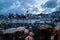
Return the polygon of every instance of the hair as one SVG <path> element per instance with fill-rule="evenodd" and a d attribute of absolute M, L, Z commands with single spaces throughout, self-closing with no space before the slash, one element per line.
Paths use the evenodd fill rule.
<path fill-rule="evenodd" d="M 29 34 L 30 33 L 26 33 L 25 36 L 27 37 Z"/>

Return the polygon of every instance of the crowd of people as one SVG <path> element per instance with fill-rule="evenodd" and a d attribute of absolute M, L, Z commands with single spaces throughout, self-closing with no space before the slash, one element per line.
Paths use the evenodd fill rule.
<path fill-rule="evenodd" d="M 60 40 L 60 30 L 56 30 L 55 26 L 53 26 L 53 24 L 51 25 L 51 24 L 35 25 L 35 26 L 31 24 L 27 25 L 26 24 L 22 26 L 21 24 L 20 25 L 19 24 L 17 24 L 17 27 L 14 28 L 19 29 L 18 31 L 12 33 L 4 33 L 4 31 L 6 31 L 7 29 L 9 29 L 9 28 L 13 28 L 13 27 L 11 27 L 12 24 L 9 24 L 8 26 L 11 26 L 3 29 L 3 30 L 2 29 L 0 29 L 0 40 Z M 4 25 L 2 24 L 2 25 L 0 25 L 1 26 L 1 28 L 3 28 L 2 25 L 4 26 L 6 26 L 6 24 Z M 37 26 L 36 28 L 35 26 Z M 21 27 L 23 27 L 22 29 Z M 38 27 L 38 26 L 40 26 Z M 20 29 L 19 28 L 20 27 Z M 3 30 L 5 30 L 3 31 Z M 1 30 L 2 30 L 2 31 Z M 9 32 L 10 32 L 10 31 Z"/>

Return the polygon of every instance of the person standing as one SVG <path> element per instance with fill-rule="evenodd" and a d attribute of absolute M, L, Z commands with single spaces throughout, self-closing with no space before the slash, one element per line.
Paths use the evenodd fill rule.
<path fill-rule="evenodd" d="M 59 34 L 58 40 L 60 40 L 60 31 Z"/>
<path fill-rule="evenodd" d="M 54 33 L 52 33 L 50 38 L 52 39 L 50 40 L 54 40 Z"/>
<path fill-rule="evenodd" d="M 56 33 L 54 37 L 54 40 L 58 40 L 59 34 L 57 30 Z"/>

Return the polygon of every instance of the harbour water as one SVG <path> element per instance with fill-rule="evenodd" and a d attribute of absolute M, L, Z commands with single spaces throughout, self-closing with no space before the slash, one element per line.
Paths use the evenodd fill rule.
<path fill-rule="evenodd" d="M 12 20 L 8 19 L 9 20 L 6 19 L 4 20 L 0 20 L 0 24 L 1 22 L 4 23 L 33 23 L 37 22 L 44 23 L 45 21 L 44 20 L 36 19 L 10 19 Z M 47 21 L 45 22 L 51 23 L 51 21 Z"/>

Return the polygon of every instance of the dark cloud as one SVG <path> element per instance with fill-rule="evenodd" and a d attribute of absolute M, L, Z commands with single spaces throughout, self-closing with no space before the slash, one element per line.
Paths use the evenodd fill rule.
<path fill-rule="evenodd" d="M 58 8 L 57 6 L 55 10 L 57 11 L 60 11 L 60 5 Z"/>
<path fill-rule="evenodd" d="M 46 10 L 42 11 L 42 13 L 46 13 L 47 14 L 52 12 L 52 10 L 50 9 L 44 9 Z"/>
<path fill-rule="evenodd" d="M 60 11 L 60 1 L 57 2 L 59 2 L 57 6 L 58 7 L 55 7 L 56 12 L 57 11 Z"/>
<path fill-rule="evenodd" d="M 12 12 L 18 12 L 18 13 L 23 11 L 20 9 L 25 8 L 26 10 L 30 8 L 31 7 L 27 4 L 31 4 L 31 5 L 35 4 L 35 0 L 0 0 L 0 13 L 5 13 Z M 17 7 L 16 2 L 17 1 L 19 1 L 21 4 L 18 5 L 22 5 L 18 8 L 10 9 L 10 6 L 14 5 L 13 4 L 14 2 Z M 4 11 L 5 12 L 3 12 L 3 11 Z"/>
<path fill-rule="evenodd" d="M 22 5 L 27 3 L 34 4 L 35 4 L 35 0 L 19 0 L 22 4 Z M 26 5 L 25 4 L 25 6 L 26 6 Z"/>
<path fill-rule="evenodd" d="M 9 12 L 12 12 L 13 13 L 15 12 L 15 13 L 22 13 L 22 12 L 25 12 L 26 10 L 29 10 L 30 7 L 32 12 L 39 12 L 39 9 L 33 6 L 33 5 L 36 5 L 36 1 L 35 0 L 0 0 L 0 13 L 9 13 Z M 46 9 L 47 8 L 49 9 L 50 8 L 50 9 L 56 8 L 56 10 L 60 10 L 60 7 L 56 7 L 57 6 L 57 0 L 48 0 L 46 3 L 41 5 L 42 6 L 42 9 Z M 47 10 L 44 11 L 46 14 Z M 15 6 L 19 6 L 19 7 L 15 7 Z M 16 3 L 16 1 L 19 1 Z M 13 6 L 13 8 L 10 7 Z M 15 4 L 15 6 L 13 4 Z M 50 12 L 49 10 L 48 12 Z M 21 3 L 21 4 L 18 4 Z M 38 1 L 38 0 L 37 0 Z M 19 5 L 20 5 L 20 6 Z M 31 6 L 32 5 L 32 6 Z M 33 7 L 32 6 L 33 6 Z M 15 8 L 14 7 L 15 7 Z M 23 9 L 22 9 L 23 8 Z M 25 11 L 24 10 L 25 10 Z"/>
<path fill-rule="evenodd" d="M 29 9 L 31 7 L 27 4 L 31 4 L 31 5 L 35 4 L 35 0 L 19 0 L 21 3 L 21 7 L 22 5 L 25 9 Z"/>
<path fill-rule="evenodd" d="M 43 8 L 53 8 L 57 6 L 57 0 L 48 0 L 46 3 L 41 5 Z"/>
<path fill-rule="evenodd" d="M 13 3 L 14 2 L 17 0 L 0 0 L 0 10 L 6 8 L 10 7 Z"/>
<path fill-rule="evenodd" d="M 31 10 L 34 11 L 38 12 L 39 11 L 38 8 L 35 8 Z"/>

